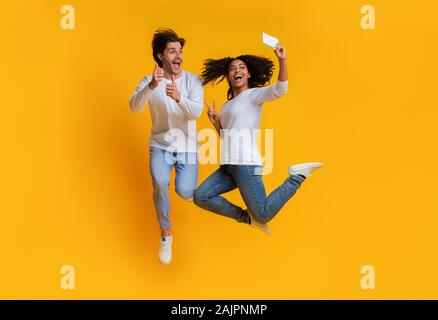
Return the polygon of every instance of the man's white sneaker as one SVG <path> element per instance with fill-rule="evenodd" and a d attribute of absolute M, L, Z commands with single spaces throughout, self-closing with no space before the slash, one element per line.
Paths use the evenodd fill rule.
<path fill-rule="evenodd" d="M 166 265 L 170 264 L 172 260 L 172 245 L 173 237 L 171 236 L 167 236 L 165 237 L 161 237 L 161 240 L 159 252 L 159 258 L 160 262 Z"/>
<path fill-rule="evenodd" d="M 306 177 L 310 177 L 315 170 L 323 167 L 323 164 L 318 162 L 313 162 L 309 163 L 306 163 L 294 165 L 289 167 L 289 175 L 302 175 Z"/>
<path fill-rule="evenodd" d="M 272 235 L 272 231 L 268 225 L 269 224 L 264 223 L 260 223 L 255 220 L 249 212 L 250 211 L 246 211 L 248 214 L 250 218 L 250 226 L 263 232 L 267 235 L 270 236 Z"/>

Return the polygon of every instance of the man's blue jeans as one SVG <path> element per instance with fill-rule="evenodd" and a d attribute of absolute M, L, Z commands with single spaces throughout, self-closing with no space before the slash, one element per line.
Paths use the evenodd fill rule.
<path fill-rule="evenodd" d="M 235 205 L 220 195 L 234 189 L 238 188 L 245 203 L 250 213 L 254 219 L 261 223 L 266 223 L 272 220 L 289 199 L 294 195 L 305 179 L 303 176 L 294 175 L 287 178 L 285 182 L 281 185 L 267 197 L 262 177 L 262 167 L 253 165 L 222 165 L 219 169 L 210 176 L 200 185 L 195 193 L 194 200 L 195 204 L 204 209 L 236 220 L 242 223 L 250 223 L 250 218 L 247 211 Z"/>
<path fill-rule="evenodd" d="M 169 152 L 165 150 L 154 147 L 150 147 L 150 172 L 152 177 L 153 187 L 153 198 L 156 211 L 157 217 L 161 230 L 168 230 L 171 226 L 171 222 L 169 217 L 170 205 L 168 189 L 170 182 L 170 174 L 173 167 L 175 167 L 176 172 L 175 185 L 175 189 L 178 195 L 182 198 L 188 200 L 192 198 L 196 189 L 198 174 L 197 153 L 183 153 Z"/>

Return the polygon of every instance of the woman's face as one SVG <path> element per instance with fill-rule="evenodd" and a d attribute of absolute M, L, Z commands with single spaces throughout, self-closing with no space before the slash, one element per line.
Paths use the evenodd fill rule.
<path fill-rule="evenodd" d="M 227 78 L 232 88 L 240 88 L 246 86 L 248 86 L 248 79 L 250 78 L 250 74 L 248 69 L 245 63 L 241 60 L 235 60 L 233 61 L 232 61 L 230 65 L 229 65 Z"/>

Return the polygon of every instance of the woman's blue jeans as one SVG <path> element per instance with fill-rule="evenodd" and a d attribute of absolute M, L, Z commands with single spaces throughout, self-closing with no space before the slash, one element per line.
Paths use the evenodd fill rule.
<path fill-rule="evenodd" d="M 194 201 L 196 205 L 204 209 L 236 220 L 242 223 L 250 223 L 250 218 L 247 211 L 233 204 L 220 195 L 238 188 L 245 203 L 252 217 L 260 223 L 266 223 L 272 220 L 289 199 L 294 195 L 305 179 L 303 176 L 295 175 L 288 177 L 283 184 L 282 184 L 267 197 L 262 177 L 262 167 L 254 165 L 222 165 L 219 169 L 206 179 L 198 188 L 194 196 Z"/>

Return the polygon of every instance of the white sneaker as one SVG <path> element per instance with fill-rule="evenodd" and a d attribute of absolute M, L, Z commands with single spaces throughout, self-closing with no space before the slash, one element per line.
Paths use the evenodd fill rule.
<path fill-rule="evenodd" d="M 161 242 L 159 252 L 159 261 L 165 265 L 169 265 L 171 263 L 172 259 L 172 240 L 173 240 L 172 236 L 168 236 L 164 237 L 161 237 Z"/>
<path fill-rule="evenodd" d="M 294 165 L 289 167 L 289 175 L 302 175 L 306 177 L 306 178 L 311 176 L 313 171 L 315 170 L 323 167 L 323 164 L 318 162 L 313 162 L 309 163 L 306 163 Z"/>
<path fill-rule="evenodd" d="M 267 235 L 270 236 L 272 235 L 272 231 L 268 225 L 269 224 L 264 223 L 260 223 L 255 220 L 249 212 L 250 211 L 246 211 L 250 217 L 251 220 L 250 225 L 250 226 L 263 232 Z"/>

